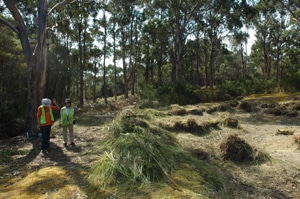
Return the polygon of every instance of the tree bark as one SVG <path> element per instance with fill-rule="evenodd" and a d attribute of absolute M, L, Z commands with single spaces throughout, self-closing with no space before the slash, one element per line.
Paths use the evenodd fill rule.
<path fill-rule="evenodd" d="M 106 50 L 107 34 L 107 26 L 105 14 L 105 12 L 104 10 L 103 17 L 105 26 L 104 29 L 104 45 L 103 62 L 103 88 L 105 103 L 107 104 L 108 102 L 107 97 L 108 99 L 107 92 L 107 88 L 106 71 Z"/>
<path fill-rule="evenodd" d="M 37 53 L 33 53 L 33 52 L 30 46 L 29 39 L 24 21 L 20 13 L 15 5 L 12 1 L 8 0 L 4 0 L 5 4 L 10 11 L 17 24 L 16 26 L 23 50 L 27 66 L 27 85 L 28 89 L 27 94 L 27 103 L 25 119 L 26 123 L 26 129 L 32 134 L 37 131 L 36 126 L 36 112 L 38 104 L 38 100 L 42 98 L 44 90 L 45 85 L 46 61 L 46 19 L 47 11 L 46 13 L 47 0 L 42 0 L 38 1 L 38 42 L 36 50 Z"/>
<path fill-rule="evenodd" d="M 44 96 L 45 85 L 46 83 L 47 62 L 47 47 L 46 40 L 47 14 L 47 0 L 39 0 L 38 9 L 38 31 L 37 29 L 38 34 L 37 49 L 36 55 L 37 60 L 38 86 L 38 93 L 37 100 L 41 100 Z"/>
<path fill-rule="evenodd" d="M 81 14 L 80 18 L 80 22 L 78 24 L 78 39 L 79 57 L 80 75 L 80 81 L 79 98 L 80 96 L 79 102 L 79 106 L 82 107 L 84 103 L 83 99 L 84 97 L 84 79 L 83 81 L 84 75 L 83 57 L 82 34 L 83 30 L 83 18 Z"/>

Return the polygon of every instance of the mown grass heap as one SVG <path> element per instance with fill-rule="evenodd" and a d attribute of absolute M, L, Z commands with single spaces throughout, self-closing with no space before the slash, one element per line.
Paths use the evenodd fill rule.
<path fill-rule="evenodd" d="M 233 185 L 226 180 L 228 176 L 224 174 L 224 170 L 220 169 L 216 160 L 210 160 L 209 156 L 204 149 L 197 148 L 196 150 L 182 147 L 176 138 L 178 129 L 174 128 L 168 128 L 161 123 L 168 123 L 168 121 L 174 119 L 169 109 L 165 109 L 165 111 L 152 109 L 141 109 L 135 108 L 124 110 L 119 113 L 111 125 L 109 135 L 105 141 L 100 144 L 102 147 L 100 152 L 101 156 L 89 173 L 88 178 L 92 185 L 105 191 L 117 193 L 121 197 L 125 197 L 127 193 L 134 194 L 140 194 L 139 191 L 143 192 L 143 189 L 151 190 L 151 194 L 154 194 L 156 198 L 164 198 L 166 194 L 175 198 L 184 198 L 188 195 L 192 197 L 196 196 L 202 198 L 233 198 L 233 191 L 236 185 Z M 188 129 L 195 130 L 195 126 L 199 127 L 194 119 L 188 119 L 183 123 L 185 127 L 182 132 L 184 132 Z M 219 122 L 216 120 L 212 121 L 213 128 L 217 126 Z M 203 125 L 200 121 L 199 125 Z"/>
<path fill-rule="evenodd" d="M 256 149 L 249 144 L 243 139 L 238 136 L 239 135 L 233 134 L 235 135 L 230 135 L 220 144 L 220 148 L 222 156 L 224 160 L 229 160 L 236 163 L 257 163 L 262 162 L 269 159 L 268 155 L 261 152 Z"/>
<path fill-rule="evenodd" d="M 295 143 L 299 145 L 300 147 L 300 135 L 295 135 L 294 138 Z"/>
<path fill-rule="evenodd" d="M 106 152 L 100 161 L 95 167 L 91 173 L 90 178 L 96 181 L 101 182 L 105 185 L 120 183 L 125 183 L 136 184 L 153 181 L 168 179 L 171 170 L 177 167 L 178 163 L 176 157 L 180 156 L 183 152 L 178 146 L 176 139 L 169 133 L 150 125 L 150 119 L 156 115 L 139 112 L 135 112 L 131 110 L 125 110 L 118 115 L 112 124 L 111 135 L 107 140 L 105 144 Z"/>

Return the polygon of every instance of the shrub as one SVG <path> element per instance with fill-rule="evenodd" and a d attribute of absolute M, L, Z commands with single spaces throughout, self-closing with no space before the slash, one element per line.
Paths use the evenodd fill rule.
<path fill-rule="evenodd" d="M 255 78 L 253 81 L 249 82 L 251 86 L 252 83 L 251 89 L 249 89 L 249 92 L 252 93 L 273 93 L 277 86 L 277 82 L 272 78 Z"/>
<path fill-rule="evenodd" d="M 196 89 L 195 87 L 189 84 L 181 83 L 177 83 L 173 85 L 175 86 L 170 86 L 159 88 L 157 92 L 157 97 L 161 103 L 166 104 L 164 105 L 174 104 L 185 105 L 190 104 L 194 104 L 199 102 L 200 101 L 195 91 Z"/>
<path fill-rule="evenodd" d="M 235 97 L 243 95 L 247 95 L 248 94 L 247 87 L 243 81 L 242 81 L 236 80 L 238 81 L 226 81 L 221 85 L 218 88 L 221 93 L 228 94 L 231 96 Z"/>
<path fill-rule="evenodd" d="M 231 81 L 227 81 L 218 87 L 220 93 L 224 94 L 228 94 L 233 97 L 243 96 L 255 93 L 271 93 L 278 87 L 277 83 L 274 79 L 270 78 L 271 79 L 263 78 L 250 78 L 246 79 L 242 79 Z"/>
<path fill-rule="evenodd" d="M 299 91 L 300 89 L 300 70 L 298 70 L 298 71 L 290 73 L 290 74 L 284 76 L 282 84 L 283 86 L 286 90 L 295 91 Z"/>
<path fill-rule="evenodd" d="M 170 88 L 172 87 L 166 86 L 159 88 L 157 91 L 156 95 L 160 103 L 164 105 L 168 105 L 171 104 L 170 94 L 172 89 Z"/>

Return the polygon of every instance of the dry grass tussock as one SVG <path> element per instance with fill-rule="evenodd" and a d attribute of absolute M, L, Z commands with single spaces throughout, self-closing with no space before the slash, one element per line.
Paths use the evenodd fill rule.
<path fill-rule="evenodd" d="M 298 145 L 299 145 L 300 148 L 300 131 L 296 131 L 294 134 L 294 142 Z"/>
<path fill-rule="evenodd" d="M 263 162 L 270 159 L 268 155 L 261 152 L 256 149 L 249 144 L 243 139 L 238 136 L 239 135 L 233 134 L 235 135 L 229 135 L 220 145 L 220 147 L 221 155 L 224 160 L 228 160 L 237 163 L 258 163 Z"/>

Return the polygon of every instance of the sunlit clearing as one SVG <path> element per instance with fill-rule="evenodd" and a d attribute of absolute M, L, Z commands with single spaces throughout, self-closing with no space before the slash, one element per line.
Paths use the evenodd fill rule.
<path fill-rule="evenodd" d="M 37 199 L 42 198 L 69 198 L 75 196 L 74 194 L 78 195 L 81 192 L 79 186 L 73 183 L 72 177 L 68 174 L 66 172 L 63 168 L 59 167 L 47 167 L 36 171 L 24 177 L 20 176 L 18 181 L 14 180 L 15 181 L 9 180 L 5 183 L 0 185 L 0 198 L 12 199 L 19 198 L 33 198 Z"/>

